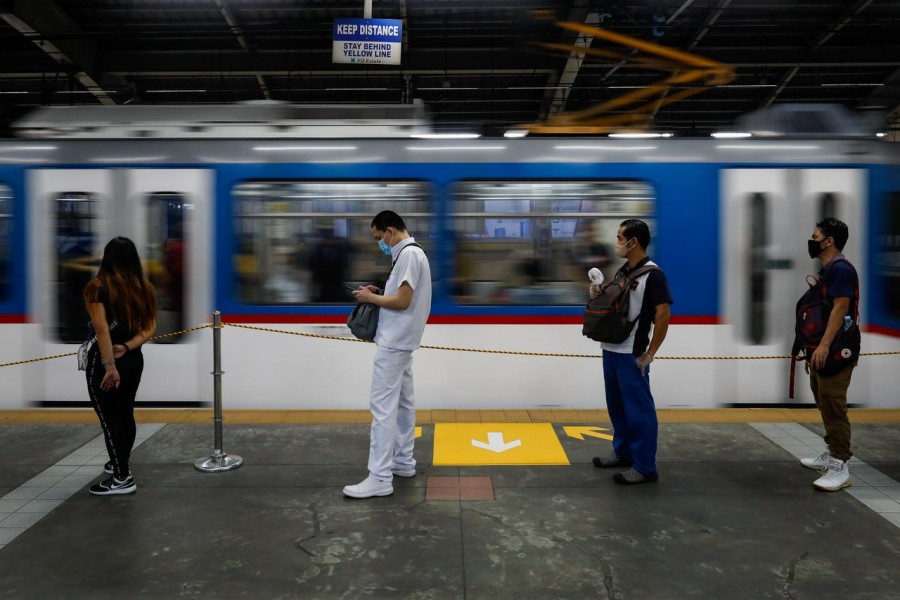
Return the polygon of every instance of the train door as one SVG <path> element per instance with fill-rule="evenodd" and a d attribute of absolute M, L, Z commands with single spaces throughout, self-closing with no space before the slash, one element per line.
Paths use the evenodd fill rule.
<path fill-rule="evenodd" d="M 29 355 L 37 356 L 70 352 L 86 338 L 88 317 L 80 293 L 86 282 L 95 274 L 107 240 L 119 235 L 131 238 L 136 244 L 147 274 L 157 289 L 158 314 L 157 335 L 208 322 L 211 284 L 211 221 L 212 176 L 209 171 L 182 169 L 93 169 L 73 170 L 43 169 L 31 171 L 28 182 L 30 215 L 29 248 L 29 312 L 40 325 Z M 201 392 L 200 364 L 207 355 L 198 339 L 202 334 L 170 337 L 143 349 L 147 360 L 138 403 L 146 406 L 197 405 Z M 70 363 L 46 362 L 42 376 L 29 378 L 26 399 L 29 403 L 48 406 L 78 406 L 85 402 L 84 374 L 75 370 L 74 358 Z"/>
<path fill-rule="evenodd" d="M 789 355 L 793 339 L 795 302 L 806 288 L 805 275 L 816 273 L 819 267 L 806 253 L 806 241 L 811 236 L 816 222 L 827 216 L 834 216 L 846 222 L 851 233 L 845 252 L 863 273 L 860 235 L 866 184 L 864 171 L 855 169 L 730 169 L 722 172 L 720 196 L 721 282 L 720 299 L 725 322 L 717 338 L 717 354 L 765 357 Z M 763 405 L 788 403 L 789 361 L 785 359 L 723 360 L 716 368 L 716 395 L 722 404 Z M 812 403 L 812 396 L 801 367 L 796 381 L 794 403 Z"/>

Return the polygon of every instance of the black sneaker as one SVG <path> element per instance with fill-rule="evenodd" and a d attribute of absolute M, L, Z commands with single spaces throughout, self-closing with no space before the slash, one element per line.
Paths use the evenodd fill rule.
<path fill-rule="evenodd" d="M 130 494 L 136 491 L 136 485 L 133 476 L 129 475 L 126 480 L 122 481 L 112 477 L 93 486 L 89 490 L 91 494 L 100 496 Z"/>
<path fill-rule="evenodd" d="M 107 461 L 103 467 L 103 471 L 105 474 L 112 475 L 114 474 L 114 469 L 113 465 L 111 461 Z"/>

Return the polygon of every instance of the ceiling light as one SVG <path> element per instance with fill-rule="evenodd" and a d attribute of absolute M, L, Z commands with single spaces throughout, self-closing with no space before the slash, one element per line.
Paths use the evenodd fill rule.
<path fill-rule="evenodd" d="M 270 152 L 293 151 L 353 151 L 357 150 L 357 146 L 257 146 L 252 149 L 258 152 Z"/>
<path fill-rule="evenodd" d="M 527 137 L 528 131 L 524 129 L 511 129 L 513 130 L 508 130 L 504 133 L 504 137 L 509 138 L 522 138 Z"/>
<path fill-rule="evenodd" d="M 820 86 L 823 87 L 879 87 L 885 85 L 882 83 L 821 83 Z"/>
<path fill-rule="evenodd" d="M 472 133 L 461 132 L 457 133 L 414 133 L 409 136 L 418 139 L 476 139 L 482 136 L 477 133 Z"/>
<path fill-rule="evenodd" d="M 628 139 L 644 139 L 665 138 L 672 137 L 672 133 L 660 133 L 638 132 L 626 132 L 624 133 L 612 133 L 607 136 L 611 138 Z"/>
<path fill-rule="evenodd" d="M 816 150 L 820 149 L 820 145 L 803 145 L 773 144 L 769 145 L 753 144 L 746 145 L 717 145 L 716 149 L 739 150 L 747 150 L 751 151 L 766 150 Z"/>
<path fill-rule="evenodd" d="M 752 137 L 752 134 L 748 132 L 715 132 L 711 134 L 711 137 L 719 139 L 736 139 L 747 138 Z"/>
<path fill-rule="evenodd" d="M 638 151 L 653 150 L 657 149 L 657 146 L 626 146 L 604 145 L 560 145 L 554 146 L 554 150 L 558 150 L 562 151 L 569 150 L 577 151 L 588 150 L 611 151 Z"/>
<path fill-rule="evenodd" d="M 57 146 L 53 145 L 33 145 L 27 146 L 14 145 L 10 146 L 0 146 L 0 152 L 5 151 L 52 151 L 57 149 Z"/>
<path fill-rule="evenodd" d="M 490 151 L 505 150 L 507 146 L 407 146 L 406 149 L 410 151 Z"/>

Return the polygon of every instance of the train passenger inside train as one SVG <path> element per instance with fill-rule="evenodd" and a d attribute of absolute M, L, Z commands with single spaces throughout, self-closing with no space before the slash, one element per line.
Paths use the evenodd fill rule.
<path fill-rule="evenodd" d="M 841 253 L 849 237 L 848 225 L 835 218 L 829 217 L 817 223 L 808 245 L 809 256 L 813 259 L 819 258 L 823 266 L 818 274 L 825 290 L 824 306 L 829 308 L 821 321 L 828 320 L 824 333 L 814 351 L 806 356 L 805 368 L 810 378 L 810 386 L 825 429 L 826 450 L 819 457 L 802 459 L 801 464 L 806 467 L 823 471 L 822 476 L 812 483 L 816 488 L 826 491 L 837 491 L 850 485 L 849 461 L 853 454 L 850 448 L 851 426 L 848 415 L 847 392 L 856 361 L 849 348 L 839 349 L 832 346 L 840 333 L 855 334 L 854 344 L 857 356 L 859 349 L 858 310 L 859 296 L 859 279 L 855 268 Z M 844 351 L 847 359 L 833 366 L 828 354 Z"/>
<path fill-rule="evenodd" d="M 369 474 L 360 484 L 344 486 L 343 492 L 347 497 L 360 498 L 391 495 L 393 491 L 393 476 L 414 477 L 416 473 L 416 462 L 413 456 L 415 437 L 415 404 L 413 388 L 412 354 L 419 346 L 431 308 L 432 282 L 429 262 L 424 251 L 407 230 L 404 220 L 394 211 L 382 211 L 376 215 L 371 224 L 371 230 L 380 250 L 391 256 L 392 267 L 382 295 L 377 294 L 375 286 L 362 286 L 352 292 L 358 302 L 369 302 L 380 306 L 380 311 L 375 339 L 376 348 L 370 397 L 372 418 L 368 467 Z"/>
<path fill-rule="evenodd" d="M 670 306 L 673 302 L 665 274 L 658 267 L 634 278 L 629 296 L 629 320 L 634 323 L 629 337 L 622 343 L 602 343 L 602 355 L 607 407 L 614 430 L 613 451 L 606 457 L 593 457 L 593 465 L 600 468 L 629 467 L 625 471 L 614 474 L 614 481 L 621 484 L 637 484 L 658 481 L 656 461 L 658 424 L 654 400 L 650 389 L 649 366 L 666 337 L 670 318 Z M 647 253 L 651 238 L 648 224 L 638 219 L 629 219 L 622 222 L 617 233 L 616 256 L 628 260 L 618 271 L 624 274 L 647 265 L 654 265 Z M 594 298 L 599 292 L 591 284 L 590 293 Z"/>
<path fill-rule="evenodd" d="M 311 298 L 313 302 L 345 302 L 347 298 L 345 283 L 349 278 L 351 259 L 351 247 L 345 238 L 335 235 L 332 225 L 320 224 L 316 228 L 316 235 L 313 247 L 308 258 L 308 264 L 311 282 Z"/>
<path fill-rule="evenodd" d="M 134 243 L 129 238 L 117 237 L 107 243 L 97 275 L 84 288 L 84 299 L 96 337 L 96 343 L 89 349 L 86 376 L 91 404 L 98 415 L 109 457 L 104 469 L 109 478 L 91 487 L 89 493 L 100 496 L 130 494 L 136 491 L 135 480 L 129 468 L 129 460 L 136 436 L 134 413 L 135 398 L 141 379 L 144 363 L 141 347 L 152 337 L 156 327 L 156 300 L 154 287 L 146 278 Z"/>

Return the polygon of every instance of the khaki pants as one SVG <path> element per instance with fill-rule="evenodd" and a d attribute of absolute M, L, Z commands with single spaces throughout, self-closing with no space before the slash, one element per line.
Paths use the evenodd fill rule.
<path fill-rule="evenodd" d="M 821 414 L 825 432 L 824 438 L 831 456 L 844 461 L 848 460 L 853 456 L 850 449 L 851 433 L 851 426 L 849 421 L 846 396 L 854 366 L 850 366 L 835 375 L 828 377 L 818 375 L 814 369 L 810 369 L 810 385 L 815 399 L 816 405 Z"/>

